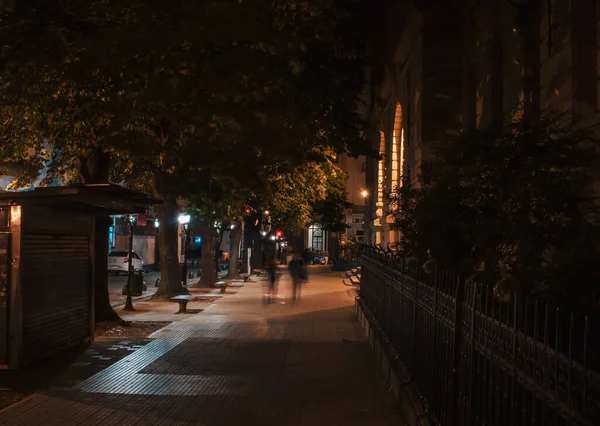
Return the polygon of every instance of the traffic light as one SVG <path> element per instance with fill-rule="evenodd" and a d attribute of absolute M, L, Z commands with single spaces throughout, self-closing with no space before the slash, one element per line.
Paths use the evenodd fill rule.
<path fill-rule="evenodd" d="M 281 238 L 283 234 L 281 230 L 277 230 L 276 233 L 277 238 Z"/>

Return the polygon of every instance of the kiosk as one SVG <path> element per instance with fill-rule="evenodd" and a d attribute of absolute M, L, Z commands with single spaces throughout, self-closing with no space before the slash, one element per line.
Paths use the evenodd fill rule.
<path fill-rule="evenodd" d="M 15 369 L 38 359 L 52 355 L 70 347 L 93 340 L 94 316 L 95 218 L 99 216 L 144 213 L 148 205 L 161 203 L 157 199 L 115 184 L 39 188 L 24 192 L 0 192 L 0 369 Z"/>

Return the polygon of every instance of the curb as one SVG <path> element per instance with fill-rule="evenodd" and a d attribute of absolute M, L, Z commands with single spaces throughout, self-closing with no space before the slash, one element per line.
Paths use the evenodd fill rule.
<path fill-rule="evenodd" d="M 155 293 L 153 293 L 149 295 L 133 297 L 132 300 L 134 302 L 147 300 L 153 297 Z M 126 302 L 114 302 L 116 303 L 111 303 L 111 307 L 114 309 L 118 308 L 125 305 Z M 193 280 L 192 279 L 188 279 L 188 283 L 187 285 L 188 287 L 193 286 L 198 283 L 197 282 L 193 282 L 190 284 L 189 280 Z"/>
<path fill-rule="evenodd" d="M 149 295 L 133 297 L 132 300 L 133 302 L 147 300 L 151 298 L 154 294 L 154 293 L 150 295 Z M 126 302 L 118 302 L 110 305 L 114 309 L 118 308 L 125 305 Z"/>

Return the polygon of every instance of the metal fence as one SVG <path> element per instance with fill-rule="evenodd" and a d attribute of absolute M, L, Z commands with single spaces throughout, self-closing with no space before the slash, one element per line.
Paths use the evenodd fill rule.
<path fill-rule="evenodd" d="M 488 288 L 443 272 L 426 274 L 421 267 L 405 267 L 403 261 L 367 245 L 362 250 L 360 298 L 372 313 L 398 355 L 400 361 L 418 390 L 430 417 L 437 424 L 450 426 L 467 425 L 600 425 L 600 376 L 590 368 L 595 351 L 591 350 L 590 327 L 588 318 L 580 319 L 534 301 L 520 302 L 513 297 L 502 301 Z"/>

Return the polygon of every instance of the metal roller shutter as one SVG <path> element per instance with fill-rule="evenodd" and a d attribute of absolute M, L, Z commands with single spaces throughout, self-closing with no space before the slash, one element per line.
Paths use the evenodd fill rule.
<path fill-rule="evenodd" d="M 23 336 L 22 357 L 25 362 L 48 355 L 62 348 L 80 343 L 89 336 L 91 287 L 89 235 L 58 235 L 24 234 L 22 242 L 22 274 L 21 287 L 23 291 Z"/>

